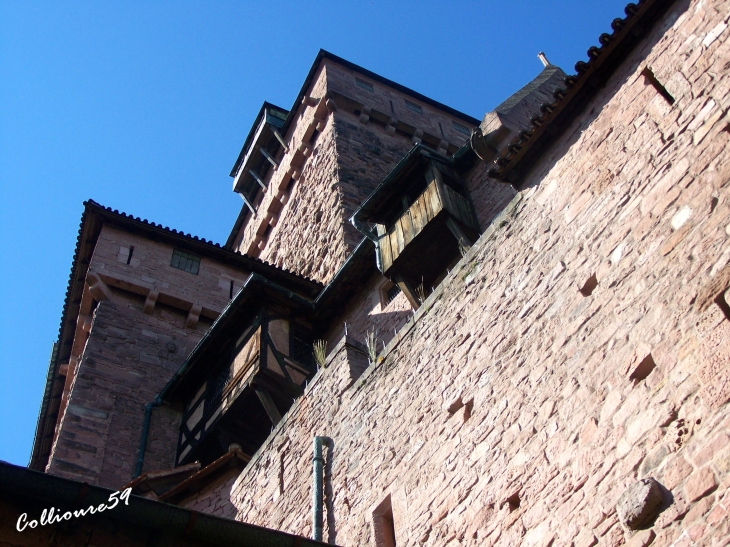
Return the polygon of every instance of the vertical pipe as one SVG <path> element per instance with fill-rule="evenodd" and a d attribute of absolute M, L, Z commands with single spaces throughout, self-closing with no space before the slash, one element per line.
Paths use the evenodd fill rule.
<path fill-rule="evenodd" d="M 314 436 L 314 442 L 313 465 L 313 533 L 312 538 L 317 541 L 322 541 L 323 533 L 323 472 L 324 466 L 323 449 L 323 445 L 328 445 L 330 440 L 328 437 L 318 436 Z"/>
<path fill-rule="evenodd" d="M 133 479 L 141 475 L 144 462 L 144 455 L 145 455 L 152 411 L 154 407 L 159 407 L 162 403 L 161 399 L 158 397 L 154 400 L 146 405 L 141 438 L 137 462 L 136 461 L 135 472 Z"/>

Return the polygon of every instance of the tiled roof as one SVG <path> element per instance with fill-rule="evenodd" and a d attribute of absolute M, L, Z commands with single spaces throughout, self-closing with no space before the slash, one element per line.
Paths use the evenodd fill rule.
<path fill-rule="evenodd" d="M 241 266 L 277 278 L 284 278 L 315 297 L 322 289 L 322 284 L 256 258 L 231 251 L 216 243 L 104 206 L 92 200 L 83 202 L 85 208 L 81 219 L 59 326 L 58 349 L 56 357 L 50 364 L 36 428 L 34 443 L 29 467 L 40 470 L 44 469 L 51 447 L 56 418 L 57 405 L 51 405 L 51 400 L 60 400 L 60 392 L 63 387 L 57 372 L 59 362 L 68 357 L 68 349 L 72 340 L 83 286 L 94 245 L 103 222 L 121 224 L 134 229 L 151 232 L 192 248 L 200 254 L 232 263 L 237 263 Z"/>
<path fill-rule="evenodd" d="M 508 182 L 518 182 L 521 175 L 516 166 L 529 156 L 534 159 L 567 125 L 599 88 L 639 41 L 645 37 L 650 27 L 662 13 L 666 11 L 674 0 L 640 0 L 637 4 L 629 3 L 625 8 L 626 18 L 615 18 L 611 24 L 612 34 L 604 33 L 599 36 L 600 47 L 592 46 L 587 50 L 588 62 L 580 61 L 575 64 L 576 75 L 568 76 L 564 79 L 566 90 L 556 89 L 553 94 L 555 101 L 540 105 L 541 114 L 530 118 L 531 125 L 529 129 L 520 131 L 518 139 L 509 144 L 507 153 L 494 159 L 496 166 L 489 171 L 491 177 Z M 547 131 L 549 125 L 551 130 Z"/>

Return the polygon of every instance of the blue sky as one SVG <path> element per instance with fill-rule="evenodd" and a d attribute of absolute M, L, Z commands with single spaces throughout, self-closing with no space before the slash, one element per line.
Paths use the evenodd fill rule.
<path fill-rule="evenodd" d="M 431 2 L 356 1 L 350 2 L 141 1 L 95 2 L 0 1 L 0 373 L 0 459 L 25 466 L 29 458 L 52 343 L 56 338 L 84 199 L 91 198 L 104 205 L 221 243 L 225 242 L 242 202 L 231 190 L 230 169 L 264 99 L 289 110 L 320 47 L 479 119 L 543 68 L 535 54 L 544 50 L 551 62 L 572 74 L 577 60 L 587 60 L 586 51 L 623 11 L 626 0 Z"/>

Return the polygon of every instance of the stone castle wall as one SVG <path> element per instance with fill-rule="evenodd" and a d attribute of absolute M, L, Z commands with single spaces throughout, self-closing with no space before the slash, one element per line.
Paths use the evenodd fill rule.
<path fill-rule="evenodd" d="M 374 512 L 390 499 L 397 545 L 659 545 L 722 542 L 730 540 L 729 498 L 730 474 L 730 324 L 725 290 L 730 286 L 730 159 L 727 128 L 730 46 L 727 29 L 729 2 L 678 2 L 664 24 L 657 25 L 578 118 L 534 167 L 524 188 L 364 374 L 348 388 L 351 356 L 344 343 L 333 350 L 328 367 L 319 372 L 233 486 L 231 495 L 239 520 L 301 534 L 311 534 L 311 437 L 324 434 L 334 440 L 326 462 L 325 538 L 341 545 L 373 545 Z M 656 477 L 672 501 L 649 529 L 632 534 L 622 528 L 614 511 L 619 498 L 638 478 Z M 676 100 L 671 107 L 640 74 L 647 65 Z"/>
<path fill-rule="evenodd" d="M 257 214 L 248 217 L 237 247 L 238 251 L 258 256 L 264 260 L 324 283 L 329 281 L 363 237 L 349 222 L 350 216 L 416 141 L 415 137 L 396 131 L 358 111 L 348 111 L 339 98 L 340 108 L 332 98 L 327 106 L 328 96 L 345 97 L 391 116 L 393 124 L 400 122 L 424 132 L 437 135 L 454 149 L 465 141 L 465 136 L 454 129 L 454 117 L 404 94 L 372 81 L 329 60 L 324 60 L 308 91 L 310 97 L 320 101 L 315 105 L 304 107 L 286 136 L 289 150 L 278 155 L 279 167 L 266 176 L 267 190 L 256 199 Z M 418 113 L 405 107 L 407 97 L 411 104 L 417 103 L 422 112 Z M 357 85 L 358 80 L 365 81 L 374 88 L 371 92 Z"/>
<path fill-rule="evenodd" d="M 48 473 L 112 488 L 118 488 L 130 481 L 133 476 L 139 448 L 146 403 L 153 401 L 159 392 L 180 366 L 199 339 L 199 335 L 167 326 L 150 325 L 140 321 L 138 312 L 120 307 L 111 302 L 103 301 L 98 304 L 86 348 L 79 363 L 66 410 L 60 422 L 58 433 L 47 469 Z M 169 443 L 161 442 L 161 438 L 153 438 L 148 446 L 149 461 L 167 469 L 174 466 L 179 419 L 169 419 L 172 435 Z"/>
<path fill-rule="evenodd" d="M 202 257 L 198 275 L 170 267 L 173 246 L 105 225 L 99 235 L 89 269 L 105 282 L 108 299 L 97 303 L 91 324 L 80 319 L 76 332 L 74 366 L 69 368 L 67 404 L 63 405 L 54 443 L 46 470 L 50 473 L 117 489 L 133 477 L 139 449 L 146 404 L 152 402 L 228 302 L 233 280 L 233 290 L 237 292 L 249 273 Z M 164 407 L 153 410 L 143 471 L 174 467 L 179 430 L 180 416 L 176 409 Z M 152 307 L 148 306 L 147 295 L 152 290 L 160 294 Z M 93 302 L 87 287 L 82 308 L 91 308 Z M 200 315 L 191 322 L 190 312 L 191 306 L 198 306 Z"/>

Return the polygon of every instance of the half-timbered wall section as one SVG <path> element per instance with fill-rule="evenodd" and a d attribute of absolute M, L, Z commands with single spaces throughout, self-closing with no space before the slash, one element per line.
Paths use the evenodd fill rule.
<path fill-rule="evenodd" d="M 250 457 L 258 448 L 291 405 L 292 401 L 302 393 L 305 382 L 314 375 L 315 369 L 312 354 L 312 338 L 308 328 L 296 320 L 271 317 L 266 313 L 256 317 L 248 327 L 240 326 L 240 335 L 234 342 L 227 344 L 207 356 L 203 364 L 208 371 L 204 380 L 193 387 L 193 392 L 188 387 L 185 400 L 176 459 L 176 465 L 197 461 L 207 465 L 226 453 L 229 447 L 235 443 Z"/>

